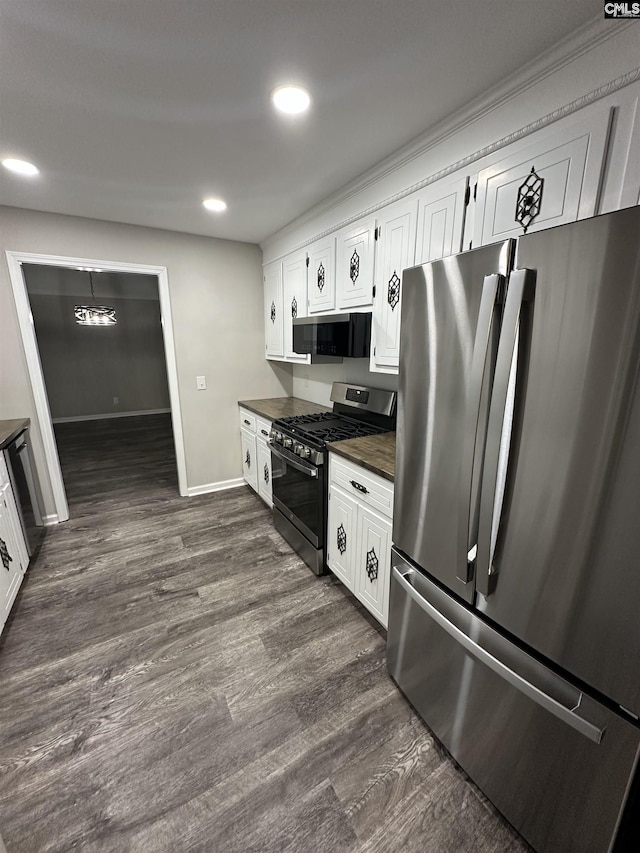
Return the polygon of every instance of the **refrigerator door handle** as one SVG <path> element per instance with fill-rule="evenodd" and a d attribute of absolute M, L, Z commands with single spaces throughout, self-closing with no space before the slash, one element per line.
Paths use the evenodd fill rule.
<path fill-rule="evenodd" d="M 582 692 L 576 689 L 575 694 L 575 702 L 570 706 L 563 704 L 512 669 L 472 639 L 462 630 L 448 619 L 417 590 L 415 585 L 409 581 L 419 579 L 419 574 L 411 568 L 402 570 L 393 565 L 393 577 L 407 595 L 435 622 L 460 645 L 472 657 L 489 668 L 508 683 L 532 700 L 594 743 L 599 745 L 606 730 L 581 717 L 577 712 L 581 705 L 583 696 Z"/>
<path fill-rule="evenodd" d="M 484 280 L 472 357 L 470 376 L 466 403 L 463 450 L 461 463 L 460 514 L 463 524 L 456 576 L 465 583 L 472 581 L 477 537 L 477 500 L 481 469 L 481 462 L 484 449 L 479 443 L 480 411 L 482 391 L 489 368 L 492 331 L 496 316 L 496 306 L 499 289 L 504 281 L 504 276 L 494 274 L 485 276 Z"/>
<path fill-rule="evenodd" d="M 485 596 L 490 595 L 493 589 L 497 572 L 494 559 L 502 513 L 507 476 L 514 413 L 519 340 L 520 320 L 523 303 L 533 301 L 536 275 L 534 270 L 521 269 L 513 271 L 510 276 L 503 318 L 490 406 L 480 503 L 476 567 L 476 589 Z"/>

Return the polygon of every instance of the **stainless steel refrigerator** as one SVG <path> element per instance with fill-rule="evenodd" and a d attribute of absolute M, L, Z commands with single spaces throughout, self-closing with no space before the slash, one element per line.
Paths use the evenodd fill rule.
<path fill-rule="evenodd" d="M 480 248 L 404 271 L 388 656 L 389 672 L 440 740 L 507 819 L 538 851 L 608 851 L 630 825 L 626 808 L 640 748 L 640 286 L 640 206 Z"/>

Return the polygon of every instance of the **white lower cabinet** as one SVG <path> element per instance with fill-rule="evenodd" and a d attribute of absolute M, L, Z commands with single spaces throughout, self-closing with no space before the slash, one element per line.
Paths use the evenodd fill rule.
<path fill-rule="evenodd" d="M 327 529 L 327 563 L 333 572 L 347 587 L 350 591 L 355 592 L 355 568 L 357 545 L 357 530 L 356 526 L 357 512 L 357 504 L 354 498 L 348 496 L 332 483 L 330 488 Z"/>
<path fill-rule="evenodd" d="M 243 428 L 241 431 L 241 442 L 243 466 L 243 473 L 245 481 L 256 491 L 258 490 L 258 482 L 257 475 L 258 465 L 257 458 L 256 435 Z"/>
<path fill-rule="evenodd" d="M 268 440 L 271 424 L 263 419 L 257 418 L 257 425 L 256 446 L 257 454 L 257 471 L 258 493 L 268 506 L 272 507 L 272 483 L 271 452 L 268 444 Z"/>
<path fill-rule="evenodd" d="M 386 629 L 388 620 L 393 493 L 393 485 L 388 481 L 342 458 L 330 453 L 329 486 L 329 503 L 327 527 L 327 564 L 334 573 L 377 619 Z"/>
<path fill-rule="evenodd" d="M 240 408 L 240 428 L 243 475 L 246 482 L 270 507 L 272 506 L 271 453 L 268 445 L 269 435 L 272 422 L 245 409 Z"/>
<path fill-rule="evenodd" d="M 358 548 L 355 571 L 356 583 L 355 594 L 386 629 L 388 618 L 390 573 L 390 559 L 392 526 L 391 521 L 364 507 L 359 507 L 358 516 Z"/>
<path fill-rule="evenodd" d="M 29 558 L 11 484 L 7 476 L 5 481 L 0 487 L 0 632 L 2 631 L 28 566 Z M 5 479 L 0 471 L 0 483 Z"/>

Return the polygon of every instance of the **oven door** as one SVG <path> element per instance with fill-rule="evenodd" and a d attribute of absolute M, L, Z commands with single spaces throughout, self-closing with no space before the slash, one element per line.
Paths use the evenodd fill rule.
<path fill-rule="evenodd" d="M 272 473 L 273 503 L 316 549 L 323 548 L 324 520 L 324 468 L 299 458 L 281 447 L 270 443 L 272 459 Z"/>

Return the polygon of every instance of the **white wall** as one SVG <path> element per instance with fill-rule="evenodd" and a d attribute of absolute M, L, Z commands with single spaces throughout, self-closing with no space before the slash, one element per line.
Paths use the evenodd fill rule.
<path fill-rule="evenodd" d="M 0 250 L 36 253 L 165 266 L 168 271 L 187 468 L 187 484 L 190 488 L 242 477 L 237 407 L 238 400 L 291 394 L 292 386 L 291 367 L 264 361 L 263 299 L 260 249 L 253 245 L 151 229 L 4 207 L 0 207 Z M 36 417 L 5 258 L 0 261 L 0 418 Z M 43 486 L 47 514 L 54 513 L 53 495 L 46 471 L 41 435 L 34 429 L 34 451 Z M 207 391 L 197 391 L 195 376 L 207 375 Z"/>

